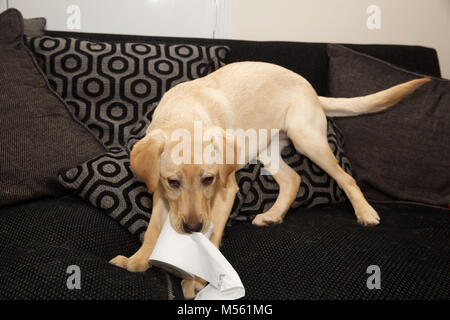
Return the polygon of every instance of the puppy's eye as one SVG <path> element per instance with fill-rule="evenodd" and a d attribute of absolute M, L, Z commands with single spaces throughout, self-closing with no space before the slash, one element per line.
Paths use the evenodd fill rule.
<path fill-rule="evenodd" d="M 168 179 L 168 182 L 170 186 L 171 187 L 175 189 L 178 189 L 180 186 L 180 181 L 175 179 Z"/>
<path fill-rule="evenodd" d="M 207 186 L 211 185 L 214 179 L 214 177 L 206 177 L 201 180 L 202 185 Z"/>

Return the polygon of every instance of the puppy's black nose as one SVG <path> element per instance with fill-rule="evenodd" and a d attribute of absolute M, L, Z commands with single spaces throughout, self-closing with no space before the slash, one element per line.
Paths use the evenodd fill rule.
<path fill-rule="evenodd" d="M 202 230 L 203 226 L 203 222 L 199 221 L 201 222 L 191 223 L 187 223 L 183 221 L 183 228 L 186 233 L 199 232 Z"/>

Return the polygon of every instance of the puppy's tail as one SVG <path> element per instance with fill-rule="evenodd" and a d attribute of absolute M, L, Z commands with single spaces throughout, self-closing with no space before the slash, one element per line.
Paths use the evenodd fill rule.
<path fill-rule="evenodd" d="M 425 83 L 431 80 L 430 78 L 421 78 L 406 82 L 376 93 L 365 96 L 350 98 L 331 98 L 318 96 L 327 116 L 334 117 L 338 117 L 355 116 L 363 114 L 374 113 L 384 110 L 394 105 L 402 99 L 413 92 Z"/>

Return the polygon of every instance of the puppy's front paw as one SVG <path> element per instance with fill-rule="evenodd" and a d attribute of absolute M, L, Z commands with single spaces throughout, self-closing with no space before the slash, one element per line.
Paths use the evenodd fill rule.
<path fill-rule="evenodd" d="M 204 288 L 206 284 L 206 281 L 200 278 L 196 277 L 193 279 L 188 279 L 182 280 L 181 284 L 183 293 L 185 299 L 192 299 L 196 296 L 198 292 Z"/>
<path fill-rule="evenodd" d="M 109 263 L 114 265 L 118 267 L 126 269 L 127 264 L 128 260 L 128 258 L 124 256 L 120 255 L 117 256 L 109 261 Z"/>
<path fill-rule="evenodd" d="M 380 222 L 380 218 L 377 212 L 370 205 L 362 210 L 358 210 L 356 213 L 358 223 L 364 226 L 375 226 L 379 224 Z"/>
<path fill-rule="evenodd" d="M 259 214 L 253 219 L 252 224 L 258 226 L 270 226 L 270 225 L 282 223 L 282 219 L 279 217 L 274 217 L 270 215 L 267 214 L 267 212 L 265 213 Z"/>
<path fill-rule="evenodd" d="M 111 262 L 110 263 L 119 267 L 122 268 L 126 269 L 131 272 L 143 272 L 147 270 L 151 266 L 149 262 L 145 257 L 139 256 L 135 256 L 135 255 L 129 258 L 119 255 L 109 261 Z"/>

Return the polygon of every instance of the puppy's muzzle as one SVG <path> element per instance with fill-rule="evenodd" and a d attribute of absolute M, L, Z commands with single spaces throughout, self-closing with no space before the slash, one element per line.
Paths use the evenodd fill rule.
<path fill-rule="evenodd" d="M 182 225 L 183 229 L 186 233 L 200 232 L 202 230 L 203 226 L 203 222 L 201 221 L 190 223 L 183 221 Z"/>

